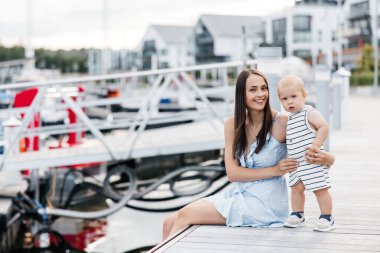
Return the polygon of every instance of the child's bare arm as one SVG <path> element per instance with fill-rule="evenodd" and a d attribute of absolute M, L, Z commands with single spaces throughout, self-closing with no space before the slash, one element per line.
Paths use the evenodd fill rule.
<path fill-rule="evenodd" d="M 308 114 L 308 120 L 311 126 L 315 128 L 316 132 L 316 137 L 312 145 L 313 146 L 320 148 L 323 144 L 324 142 L 327 138 L 329 130 L 329 127 L 326 121 L 318 110 L 311 110 Z"/>

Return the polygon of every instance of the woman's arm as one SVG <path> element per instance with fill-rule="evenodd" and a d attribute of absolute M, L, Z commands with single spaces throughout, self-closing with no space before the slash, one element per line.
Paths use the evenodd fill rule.
<path fill-rule="evenodd" d="M 225 130 L 225 160 L 226 170 L 229 181 L 234 182 L 247 182 L 259 180 L 268 178 L 276 176 L 281 176 L 287 173 L 296 169 L 297 165 L 295 161 L 291 159 L 285 159 L 280 161 L 276 166 L 258 169 L 253 169 L 245 168 L 239 165 L 239 162 L 232 153 L 233 148 L 234 134 L 234 120 L 235 119 L 231 118 L 226 121 L 224 128 Z"/>
<path fill-rule="evenodd" d="M 335 160 L 335 156 L 332 154 L 328 152 L 320 150 L 319 148 L 313 147 L 308 147 L 305 149 L 307 149 L 305 158 L 306 162 L 314 164 L 324 165 L 329 167 L 334 164 Z"/>

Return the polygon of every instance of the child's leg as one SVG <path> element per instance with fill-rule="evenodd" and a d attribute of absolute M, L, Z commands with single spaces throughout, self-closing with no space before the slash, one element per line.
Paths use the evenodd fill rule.
<path fill-rule="evenodd" d="M 305 225 L 306 221 L 304 214 L 305 194 L 304 195 L 305 188 L 302 182 L 301 181 L 295 185 L 291 187 L 291 199 L 292 209 L 293 211 L 286 221 L 284 222 L 284 226 L 287 227 L 292 228 L 296 228 Z"/>
<path fill-rule="evenodd" d="M 291 188 L 291 200 L 292 210 L 295 212 L 302 212 L 304 211 L 305 199 L 305 189 L 304 185 L 301 180 L 300 182 L 295 185 L 292 187 Z"/>
<path fill-rule="evenodd" d="M 332 198 L 328 188 L 324 188 L 316 191 L 314 191 L 316 197 L 320 208 L 321 214 L 330 215 L 331 215 L 332 211 Z"/>

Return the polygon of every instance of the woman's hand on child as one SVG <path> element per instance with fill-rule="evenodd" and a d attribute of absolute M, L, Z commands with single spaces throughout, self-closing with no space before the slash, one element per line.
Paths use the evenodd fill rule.
<path fill-rule="evenodd" d="M 294 159 L 290 158 L 288 158 L 280 161 L 277 166 L 279 170 L 280 175 L 283 175 L 287 173 L 292 172 L 296 170 L 298 166 L 298 162 Z"/>
<path fill-rule="evenodd" d="M 310 147 L 306 147 L 307 151 L 306 152 L 305 158 L 306 162 L 313 164 L 326 165 L 331 165 L 331 155 L 324 151 L 321 151 L 319 148 L 311 146 Z"/>

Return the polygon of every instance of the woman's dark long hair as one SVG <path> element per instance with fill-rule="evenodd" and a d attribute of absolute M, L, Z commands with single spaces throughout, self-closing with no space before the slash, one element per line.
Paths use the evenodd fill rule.
<path fill-rule="evenodd" d="M 234 131 L 233 156 L 240 157 L 244 152 L 248 146 L 247 136 L 245 131 L 246 115 L 247 115 L 246 110 L 246 84 L 247 80 L 250 75 L 257 75 L 263 78 L 265 82 L 268 86 L 268 99 L 264 108 L 264 121 L 261 129 L 256 137 L 257 146 L 254 152 L 259 153 L 264 146 L 266 142 L 266 137 L 268 133 L 271 129 L 273 124 L 271 109 L 269 102 L 269 85 L 267 79 L 264 74 L 259 71 L 255 69 L 248 69 L 242 71 L 239 75 L 236 82 L 235 99 Z"/>

